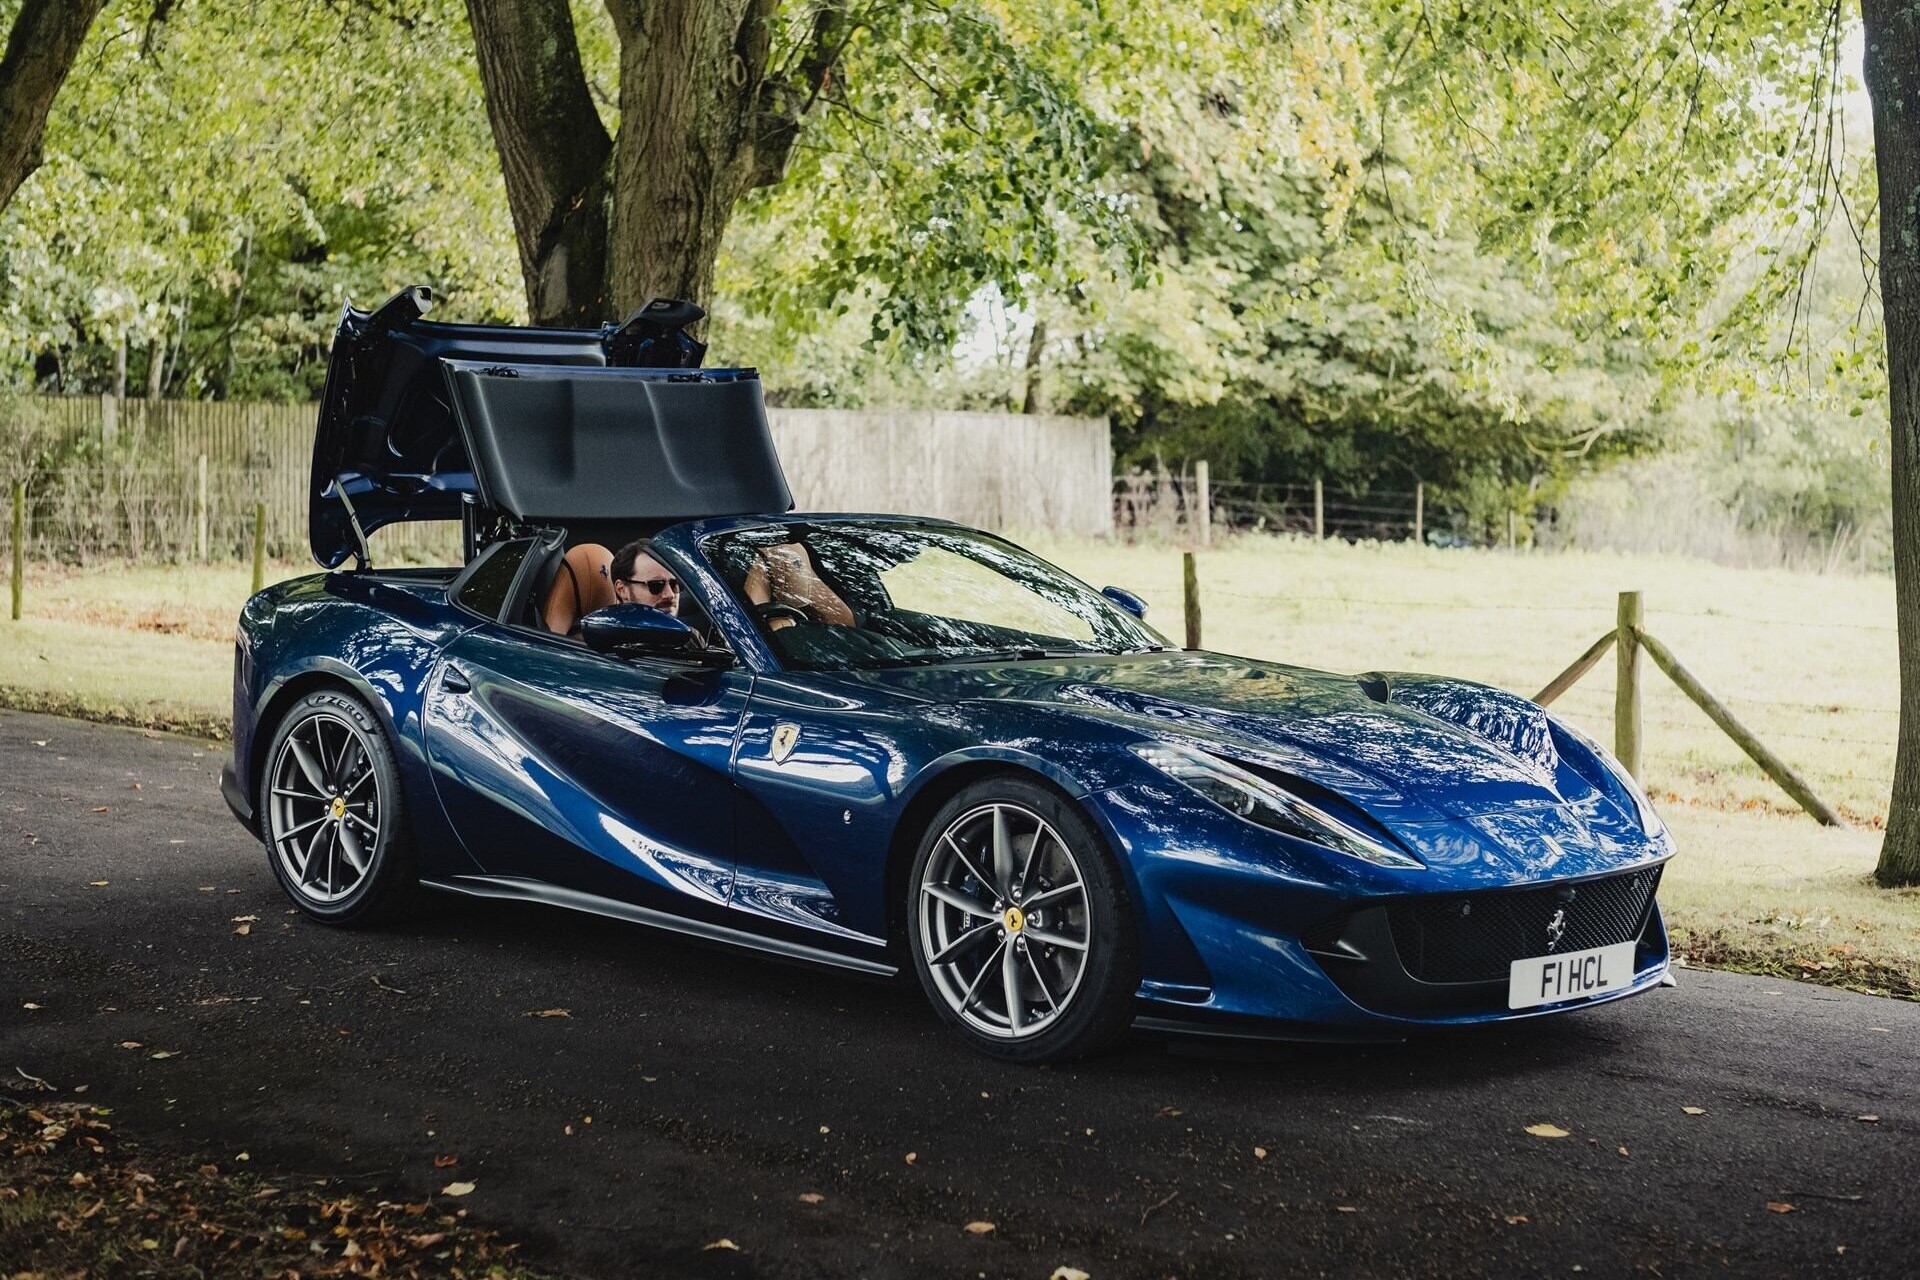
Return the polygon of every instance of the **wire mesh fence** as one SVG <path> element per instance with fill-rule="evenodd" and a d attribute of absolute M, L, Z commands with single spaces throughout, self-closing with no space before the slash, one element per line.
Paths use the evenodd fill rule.
<path fill-rule="evenodd" d="M 1207 502 L 1210 527 L 1216 530 L 1320 536 L 1351 541 L 1426 540 L 1433 514 L 1423 509 L 1425 495 L 1417 489 L 1342 488 L 1323 485 L 1227 481 L 1213 481 L 1204 488 L 1191 476 L 1138 471 L 1115 478 L 1114 489 L 1114 528 L 1121 537 L 1135 539 L 1146 536 L 1170 539 L 1187 536 L 1199 525 L 1201 501 Z"/>

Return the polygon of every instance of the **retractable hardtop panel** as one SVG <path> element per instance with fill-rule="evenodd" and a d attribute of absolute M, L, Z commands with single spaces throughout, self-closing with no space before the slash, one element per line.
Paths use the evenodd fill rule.
<path fill-rule="evenodd" d="M 702 346 L 683 333 L 700 309 L 656 299 L 623 326 L 572 330 L 428 323 L 421 318 L 433 302 L 430 290 L 416 286 L 370 312 L 344 307 L 332 352 L 315 438 L 310 493 L 310 540 L 316 560 L 332 569 L 360 550 L 360 534 L 403 521 L 460 519 L 468 502 L 516 523 L 657 522 L 697 516 L 786 512 L 793 503 L 770 436 L 758 374 L 750 369 L 697 369 Z"/>

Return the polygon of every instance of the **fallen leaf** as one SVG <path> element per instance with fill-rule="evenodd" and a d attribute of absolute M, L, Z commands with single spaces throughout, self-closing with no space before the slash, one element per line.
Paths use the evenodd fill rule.
<path fill-rule="evenodd" d="M 964 1230 L 968 1233 L 978 1235 L 990 1234 L 996 1230 L 996 1224 L 988 1221 L 975 1220 L 966 1224 Z"/>
<path fill-rule="evenodd" d="M 1355 1206 L 1340 1205 L 1336 1207 L 1336 1211 L 1340 1213 L 1357 1213 L 1359 1209 Z"/>
<path fill-rule="evenodd" d="M 830 1134 L 830 1127 L 822 1124 L 819 1128 L 819 1133 L 823 1135 Z"/>
<path fill-rule="evenodd" d="M 342 1258 L 352 1258 L 360 1256 L 362 1250 L 356 1241 L 349 1237 L 342 1248 Z"/>
<path fill-rule="evenodd" d="M 99 880 L 97 881 L 89 882 L 89 887 L 106 887 L 111 883 L 106 880 Z"/>
<path fill-rule="evenodd" d="M 32 745 L 43 747 L 47 746 L 49 740 L 30 740 Z"/>
<path fill-rule="evenodd" d="M 1527 1215 L 1521 1214 L 1514 1215 L 1505 1215 L 1505 1222 L 1509 1225 L 1521 1225 L 1530 1223 L 1530 1219 Z"/>
<path fill-rule="evenodd" d="M 807 1192 L 799 1195 L 798 1198 L 801 1202 L 813 1205 L 817 1205 L 823 1203 L 826 1197 L 823 1194 L 815 1192 Z"/>
<path fill-rule="evenodd" d="M 1796 1211 L 1796 1207 L 1791 1203 L 1780 1201 L 1767 1201 L 1765 1207 L 1770 1212 L 1778 1214 L 1784 1214 Z"/>
<path fill-rule="evenodd" d="M 202 1176 L 209 1177 L 217 1176 L 218 1172 L 218 1166 L 210 1163 L 200 1165 L 197 1170 Z"/>
<path fill-rule="evenodd" d="M 130 783 L 130 789 L 137 791 L 142 789 L 142 784 L 138 782 Z"/>
<path fill-rule="evenodd" d="M 433 1232 L 414 1235 L 407 1237 L 408 1243 L 417 1249 L 428 1249 L 442 1242 L 447 1237 L 445 1232 Z"/>
<path fill-rule="evenodd" d="M 1876 1114 L 1863 1114 L 1856 1116 L 1856 1122 L 1869 1123 L 1876 1123 L 1880 1121 L 1880 1116 Z M 30 1005 L 25 1007 L 33 1008 L 38 1006 Z"/>
<path fill-rule="evenodd" d="M 908 1152 L 905 1156 L 905 1162 L 910 1165 L 916 1163 L 917 1159 L 917 1152 Z"/>
<path fill-rule="evenodd" d="M 722 1237 L 703 1246 L 703 1251 L 723 1250 L 728 1251 L 739 1251 L 739 1246 L 730 1239 Z"/>
<path fill-rule="evenodd" d="M 1629 1150 L 1626 1146 L 1617 1147 L 1618 1154 L 1624 1158 L 1629 1156 Z"/>
<path fill-rule="evenodd" d="M 40 1010 L 43 1006 L 37 1003 L 31 1002 L 27 1002 L 22 1005 L 23 1009 L 31 1011 Z"/>
<path fill-rule="evenodd" d="M 237 936 L 246 936 L 250 935 L 252 925 L 243 923 L 239 925 L 233 930 L 233 934 Z"/>
<path fill-rule="evenodd" d="M 472 1182 L 456 1181 L 449 1184 L 442 1188 L 442 1194 L 457 1197 L 469 1195 L 476 1189 L 476 1183 Z"/>
<path fill-rule="evenodd" d="M 1570 1131 L 1550 1123 L 1541 1123 L 1527 1126 L 1525 1132 L 1533 1136 L 1553 1139 L 1564 1138 L 1570 1136 Z"/>
<path fill-rule="evenodd" d="M 1253 1148 L 1253 1153 L 1256 1159 L 1265 1160 L 1269 1154 L 1266 1148 L 1257 1146 Z"/>
<path fill-rule="evenodd" d="M 1182 1115 L 1183 1111 L 1179 1108 L 1169 1106 L 1162 1108 L 1158 1114 L 1164 1118 L 1174 1118 Z"/>
<path fill-rule="evenodd" d="M 257 922 L 259 916 L 250 914 L 236 916 L 231 918 L 231 923 L 248 923 Z"/>
<path fill-rule="evenodd" d="M 1683 1106 L 1681 1109 L 1684 1114 L 1694 1116 L 1704 1115 L 1708 1113 L 1705 1108 L 1694 1106 Z"/>
<path fill-rule="evenodd" d="M 148 1055 L 150 1060 L 163 1060 L 173 1058 L 179 1056 L 179 1052 L 170 1050 L 158 1050 Z"/>
<path fill-rule="evenodd" d="M 526 1016 L 538 1018 L 571 1018 L 570 1010 L 563 1008 L 550 1008 L 536 1011 L 530 1011 Z"/>
<path fill-rule="evenodd" d="M 135 1050 L 145 1047 L 141 1042 L 128 1041 L 118 1043 L 118 1047 L 124 1050 Z"/>
<path fill-rule="evenodd" d="M 92 812 L 97 813 L 105 813 L 110 811 L 110 806 L 103 805 L 93 807 Z"/>
<path fill-rule="evenodd" d="M 434 1157 L 433 1164 L 436 1169 L 440 1169 L 452 1167 L 458 1163 L 458 1156 L 449 1154 Z"/>
<path fill-rule="evenodd" d="M 1090 1273 L 1081 1269 L 1063 1265 L 1059 1267 L 1050 1275 L 1049 1280 L 1091 1280 Z"/>

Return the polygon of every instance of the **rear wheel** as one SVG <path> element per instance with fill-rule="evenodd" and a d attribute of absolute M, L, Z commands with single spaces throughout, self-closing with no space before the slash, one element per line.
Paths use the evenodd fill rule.
<path fill-rule="evenodd" d="M 328 689 L 305 694 L 280 722 L 265 758 L 259 805 L 270 867 L 293 903 L 314 919 L 342 925 L 368 923 L 400 914 L 415 898 L 417 882 L 395 758 L 378 720 L 364 703 L 344 690 Z"/>
<path fill-rule="evenodd" d="M 1038 782 L 1008 775 L 965 787 L 936 814 L 921 842 L 909 880 L 909 945 L 918 977 L 937 1011 L 975 1047 L 994 1057 L 1029 1062 L 1056 1061 L 1095 1052 L 1112 1042 L 1129 1024 L 1139 975 L 1137 935 L 1119 869 L 1098 833 L 1079 808 Z"/>

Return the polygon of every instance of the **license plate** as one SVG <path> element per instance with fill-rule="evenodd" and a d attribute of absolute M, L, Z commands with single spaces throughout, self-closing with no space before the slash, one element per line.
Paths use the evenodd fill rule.
<path fill-rule="evenodd" d="M 1629 986 L 1634 975 L 1635 941 L 1565 954 L 1535 957 L 1514 961 L 1510 966 L 1509 1009 L 1520 1009 L 1594 996 Z"/>

